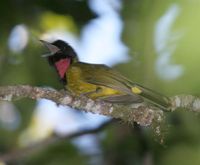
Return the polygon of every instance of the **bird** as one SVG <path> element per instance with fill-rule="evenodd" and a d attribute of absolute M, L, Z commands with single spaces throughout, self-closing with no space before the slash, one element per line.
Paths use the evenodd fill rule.
<path fill-rule="evenodd" d="M 128 104 L 148 102 L 150 104 L 160 108 L 163 110 L 167 110 L 169 107 L 169 98 L 161 94 L 139 84 L 132 81 L 114 69 L 106 65 L 102 64 L 96 64 L 81 62 L 79 59 L 77 54 L 73 48 L 67 42 L 58 39 L 51 43 L 43 40 L 40 40 L 46 47 L 49 51 L 49 53 L 42 56 L 48 59 L 49 65 L 54 67 L 61 81 L 64 85 L 65 89 L 71 93 L 78 96 L 85 96 L 93 100 L 100 100 L 114 104 Z"/>

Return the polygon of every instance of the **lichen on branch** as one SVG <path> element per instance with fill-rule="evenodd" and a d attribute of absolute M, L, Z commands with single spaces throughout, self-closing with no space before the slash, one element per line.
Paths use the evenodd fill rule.
<path fill-rule="evenodd" d="M 158 126 L 162 123 L 165 117 L 165 112 L 155 106 L 149 104 L 145 102 L 138 104 L 122 105 L 124 104 L 113 104 L 99 100 L 92 100 L 84 96 L 75 96 L 71 94 L 64 91 L 58 91 L 53 89 L 41 87 L 35 87 L 27 85 L 17 85 L 15 86 L 0 86 L 0 101 L 12 101 L 18 99 L 24 98 L 39 99 L 47 99 L 52 101 L 59 105 L 69 106 L 75 109 L 93 113 L 95 114 L 99 114 L 115 118 L 120 119 L 125 122 L 129 123 L 133 123 L 135 122 L 142 126 L 150 126 L 154 125 L 158 131 Z M 200 112 L 200 99 L 196 97 L 189 95 L 181 95 L 179 96 L 175 96 L 170 98 L 171 102 L 171 106 L 169 109 L 173 111 L 178 108 L 186 108 L 191 111 Z"/>
<path fill-rule="evenodd" d="M 92 100 L 84 96 L 74 96 L 71 94 L 61 91 L 57 91 L 53 89 L 40 87 L 34 87 L 27 85 L 18 85 L 14 86 L 4 86 L 0 87 L 0 100 L 5 101 L 10 101 L 23 98 L 39 99 L 43 98 L 46 99 L 51 100 L 56 103 L 62 105 L 69 106 L 75 109 L 82 110 L 88 112 L 109 116 L 114 118 L 118 118 L 126 122 L 132 123 L 135 122 L 143 126 L 147 126 L 152 124 L 153 120 L 159 120 L 163 117 L 163 112 L 156 107 L 153 107 L 148 105 L 144 103 L 139 104 L 125 105 L 113 104 L 99 100 Z"/>

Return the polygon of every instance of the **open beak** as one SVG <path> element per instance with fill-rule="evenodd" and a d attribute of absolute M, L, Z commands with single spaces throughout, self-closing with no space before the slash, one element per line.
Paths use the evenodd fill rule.
<path fill-rule="evenodd" d="M 46 41 L 42 40 L 40 40 L 48 49 L 50 52 L 48 54 L 42 55 L 42 57 L 46 57 L 51 56 L 58 52 L 59 51 L 61 50 L 56 46 Z"/>

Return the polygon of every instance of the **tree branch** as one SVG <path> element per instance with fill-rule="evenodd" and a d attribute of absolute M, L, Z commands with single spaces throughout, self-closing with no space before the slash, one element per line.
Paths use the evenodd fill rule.
<path fill-rule="evenodd" d="M 101 101 L 99 100 L 91 100 L 84 96 L 74 96 L 71 94 L 62 91 L 60 92 L 52 89 L 39 87 L 34 87 L 27 85 L 17 85 L 15 86 L 6 86 L 0 87 L 0 100 L 5 101 L 10 101 L 23 98 L 40 99 L 42 98 L 45 99 L 51 100 L 58 104 L 62 105 L 69 106 L 78 110 L 82 110 L 86 112 L 90 112 L 92 113 L 104 115 L 123 120 L 123 121 L 131 123 L 136 122 L 140 125 L 145 126 L 151 125 L 153 121 L 157 121 L 162 120 L 163 116 L 163 112 L 156 107 L 151 106 L 146 104 L 146 103 L 126 105 L 121 104 L 119 105 Z"/>
<path fill-rule="evenodd" d="M 69 106 L 78 110 L 82 110 L 86 112 L 90 112 L 92 113 L 104 115 L 123 120 L 125 122 L 131 123 L 135 122 L 142 126 L 154 126 L 159 134 L 158 127 L 162 122 L 164 118 L 164 112 L 157 107 L 144 102 L 145 103 L 127 105 L 119 104 L 113 104 L 99 100 L 92 100 L 84 96 L 75 96 L 71 94 L 67 93 L 63 91 L 57 91 L 52 89 L 39 87 L 34 87 L 27 85 L 17 85 L 15 86 L 4 86 L 0 87 L 0 101 L 10 101 L 23 98 L 40 99 L 42 98 L 54 101 L 56 103 L 62 105 Z M 173 111 L 178 108 L 186 108 L 191 111 L 200 112 L 200 99 L 196 97 L 189 95 L 181 95 L 179 96 L 175 96 L 170 98 L 171 104 L 170 110 Z"/>
<path fill-rule="evenodd" d="M 170 98 L 171 100 L 171 111 L 173 111 L 179 108 L 185 109 L 189 111 L 200 113 L 200 98 L 196 97 L 197 96 L 187 95 L 176 95 L 178 96 L 174 96 Z"/>

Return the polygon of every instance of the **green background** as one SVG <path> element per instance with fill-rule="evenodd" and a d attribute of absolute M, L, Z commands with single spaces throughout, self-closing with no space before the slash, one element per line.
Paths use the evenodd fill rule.
<path fill-rule="evenodd" d="M 198 96 L 200 92 L 199 84 L 200 84 L 199 68 L 200 54 L 200 20 L 200 0 L 194 0 L 123 0 L 120 15 L 124 24 L 124 28 L 122 34 L 122 40 L 129 49 L 130 58 L 128 62 L 119 64 L 114 66 L 119 71 L 131 79 L 168 96 L 172 96 L 180 94 L 190 94 Z M 0 2 L 0 86 L 7 85 L 26 84 L 38 86 L 50 86 L 60 90 L 62 86 L 59 82 L 55 73 L 40 56 L 45 50 L 37 40 L 41 34 L 48 30 L 52 29 L 60 23 L 62 27 L 79 37 L 83 27 L 91 20 L 99 17 L 89 7 L 87 1 L 78 1 L 66 0 L 64 1 L 32 0 L 27 1 L 23 0 L 14 1 L 10 0 Z M 186 165 L 191 164 L 196 165 L 200 164 L 200 117 L 196 114 L 187 112 L 181 110 L 167 115 L 167 120 L 165 138 L 164 144 L 160 144 L 151 130 L 134 125 L 134 126 L 122 123 L 112 124 L 103 131 L 105 136 L 100 142 L 101 150 L 104 164 L 113 165 L 121 165 L 125 164 L 130 165 L 149 165 L 153 164 L 164 165 L 175 165 L 179 164 Z M 178 5 L 180 9 L 179 13 L 171 27 L 171 35 L 165 49 L 170 49 L 170 46 L 176 46 L 170 57 L 169 65 L 180 65 L 183 69 L 182 74 L 173 79 L 164 79 L 160 77 L 156 68 L 156 62 L 158 59 L 158 53 L 155 48 L 154 42 L 155 27 L 158 21 L 168 10 L 173 5 Z M 51 165 L 55 164 L 60 165 L 90 164 L 89 161 L 94 155 L 84 155 L 79 152 L 69 140 L 54 143 L 34 152 L 27 153 L 26 157 L 20 158 L 7 164 L 32 164 Z M 32 117 L 35 101 L 26 99 L 13 102 L 14 106 L 18 109 L 21 120 L 19 126 L 15 129 L 8 129 L 3 126 L 3 122 L 0 123 L 0 154 L 7 153 L 19 147 L 18 144 L 18 139 L 23 130 L 27 128 Z M 12 52 L 8 47 L 8 38 L 13 27 L 18 24 L 25 24 L 29 31 L 29 40 L 28 44 L 24 50 L 18 53 Z"/>

